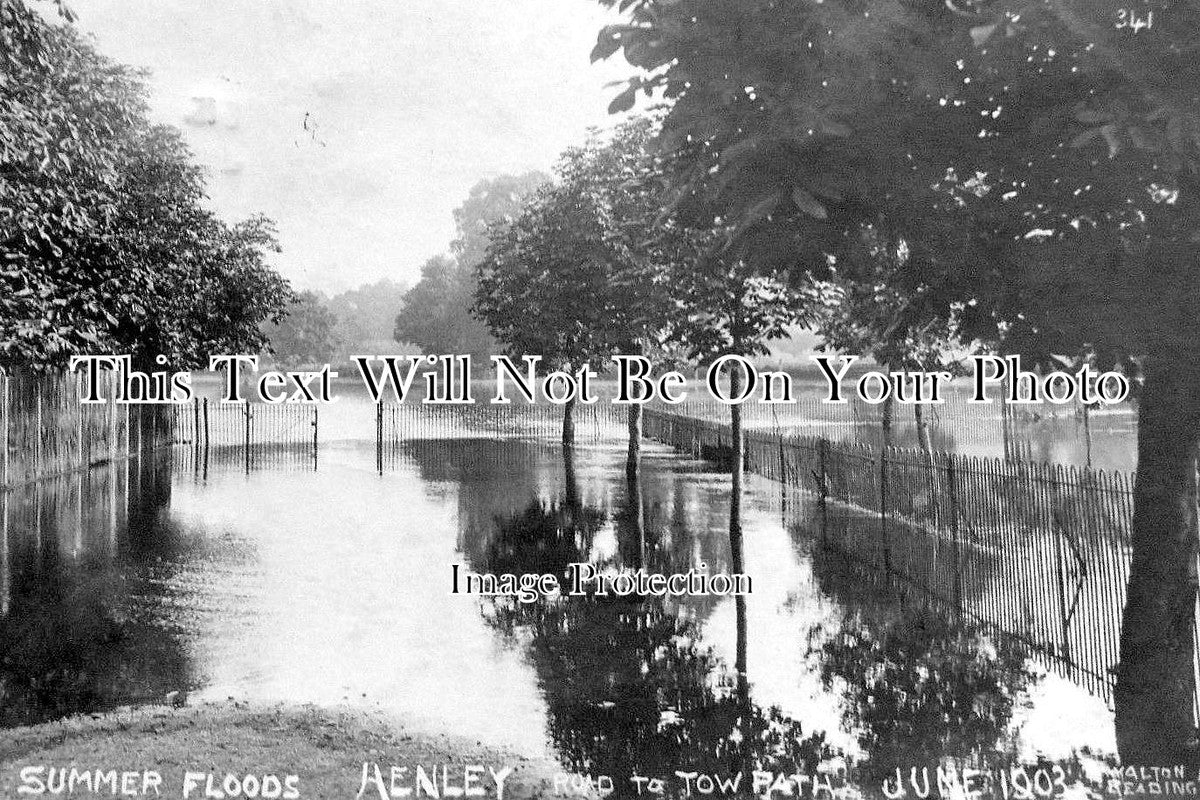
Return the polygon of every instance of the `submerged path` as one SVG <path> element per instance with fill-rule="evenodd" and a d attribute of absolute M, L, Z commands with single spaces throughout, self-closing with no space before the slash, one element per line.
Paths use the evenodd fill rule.
<path fill-rule="evenodd" d="M 449 429 L 378 451 L 370 440 L 324 445 L 316 462 L 305 452 L 263 450 L 248 464 L 236 448 L 214 450 L 200 463 L 189 448 L 39 484 L 5 496 L 0 636 L 19 657 L 3 660 L 0 752 L 24 763 L 69 752 L 55 720 L 136 705 L 137 730 L 185 746 L 184 725 L 261 728 L 271 713 L 280 713 L 299 753 L 322 738 L 322 714 L 365 714 L 398 730 L 422 743 L 446 733 L 491 752 L 580 772 L 616 775 L 726 770 L 731 762 L 809 770 L 850 758 L 869 784 L 898 767 L 1002 752 L 1020 760 L 1069 758 L 1082 747 L 1111 753 L 1111 720 L 1102 702 L 1033 663 L 1025 650 L 941 617 L 918 599 L 865 579 L 838 552 L 822 546 L 814 502 L 767 480 L 750 479 L 745 505 L 746 570 L 755 580 L 746 618 L 750 691 L 739 694 L 730 669 L 739 626 L 730 597 L 583 599 L 518 604 L 449 596 L 450 565 L 461 562 L 476 571 L 543 572 L 573 561 L 665 571 L 728 567 L 728 479 L 710 464 L 648 443 L 638 481 L 627 480 L 620 437 L 582 441 L 568 460 L 558 442 L 517 429 L 505 437 L 459 436 Z M 341 755 L 383 750 L 390 749 L 350 734 Z M 107 731 L 77 716 L 66 726 Z M 186 705 L 182 713 L 161 708 L 173 700 Z"/>

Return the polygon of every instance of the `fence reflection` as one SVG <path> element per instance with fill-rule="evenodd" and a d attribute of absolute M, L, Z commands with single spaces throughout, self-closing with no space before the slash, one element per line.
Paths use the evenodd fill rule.
<path fill-rule="evenodd" d="M 139 612 L 154 605 L 154 593 L 164 591 L 157 584 L 128 580 L 126 564 L 169 554 L 174 542 L 167 517 L 171 496 L 172 463 L 170 451 L 160 450 L 85 470 L 78 470 L 0 492 L 0 634 L 4 656 L 0 661 L 0 727 L 37 723 L 75 713 L 98 711 L 149 700 L 161 701 L 172 691 L 186 690 L 190 680 L 187 656 L 176 636 Z"/>
<path fill-rule="evenodd" d="M 175 442 L 177 409 L 171 406 L 115 403 L 85 404 L 79 401 L 79 375 L 57 373 L 0 373 L 0 489 L 14 487 L 69 472 L 132 457 L 147 449 Z M 102 372 L 100 379 L 111 384 L 114 376 Z M 111 392 L 111 386 L 101 391 Z"/>
<path fill-rule="evenodd" d="M 887 448 L 751 430 L 746 433 L 747 469 L 762 476 L 807 491 L 820 500 L 820 536 L 853 558 L 862 572 L 917 591 L 952 615 L 976 621 L 1030 646 L 1047 664 L 1110 702 L 1119 651 L 1119 630 L 1129 572 L 1133 482 L 1130 474 L 1043 463 L 969 457 L 947 453 Z M 718 456 L 728 451 L 731 432 L 723 423 L 648 409 L 644 423 L 646 436 L 699 456 Z"/>

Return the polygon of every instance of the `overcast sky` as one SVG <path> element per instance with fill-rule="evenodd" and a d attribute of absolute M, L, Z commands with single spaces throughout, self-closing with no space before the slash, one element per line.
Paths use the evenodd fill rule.
<path fill-rule="evenodd" d="M 183 129 L 199 160 L 209 167 L 213 206 L 229 220 L 260 211 L 277 220 L 284 250 L 276 265 L 300 287 L 334 292 L 383 277 L 415 282 L 424 259 L 446 250 L 454 231 L 451 213 L 476 181 L 498 174 L 548 168 L 561 148 L 582 138 L 588 126 L 613 124 L 605 109 L 615 90 L 604 86 L 630 70 L 620 59 L 593 66 L 587 58 L 606 15 L 589 0 L 72 0 L 81 28 L 94 34 L 100 50 L 113 58 L 150 69 L 155 117 Z"/>

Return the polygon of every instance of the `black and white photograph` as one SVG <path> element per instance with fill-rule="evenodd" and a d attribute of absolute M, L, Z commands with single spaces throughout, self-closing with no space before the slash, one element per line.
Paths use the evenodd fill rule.
<path fill-rule="evenodd" d="M 0 0 L 0 800 L 43 797 L 187 800 L 1074 800 L 1200 796 L 1200 2 L 1196 0 Z"/>

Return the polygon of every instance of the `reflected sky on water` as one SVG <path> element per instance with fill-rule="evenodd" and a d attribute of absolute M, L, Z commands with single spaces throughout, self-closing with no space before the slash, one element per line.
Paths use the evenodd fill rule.
<path fill-rule="evenodd" d="M 532 755 L 551 753 L 572 769 L 620 774 L 690 763 L 695 769 L 828 764 L 848 755 L 874 778 L 903 763 L 997 751 L 1022 760 L 1113 750 L 1112 720 L 1103 703 L 1039 665 L 1018 647 L 952 624 L 913 600 L 866 580 L 817 536 L 818 508 L 804 495 L 782 496 L 778 485 L 752 478 L 744 509 L 746 571 L 754 582 L 747 604 L 748 691 L 740 690 L 733 669 L 737 636 L 733 598 L 570 598 L 526 604 L 449 595 L 452 563 L 479 571 L 540 572 L 577 560 L 663 572 L 728 569 L 728 481 L 708 465 L 648 444 L 639 484 L 626 481 L 621 441 L 578 445 L 569 470 L 559 446 L 547 441 L 470 439 L 416 441 L 389 452 L 379 475 L 373 447 L 349 443 L 322 448 L 318 470 L 302 457 L 261 458 L 249 474 L 237 452 L 211 454 L 206 477 L 188 453 L 133 461 L 11 492 L 5 497 L 0 604 L 0 722 L 9 727 L 130 703 L 159 702 L 178 691 L 194 699 L 227 697 L 372 706 L 429 730 L 454 732 Z"/>

